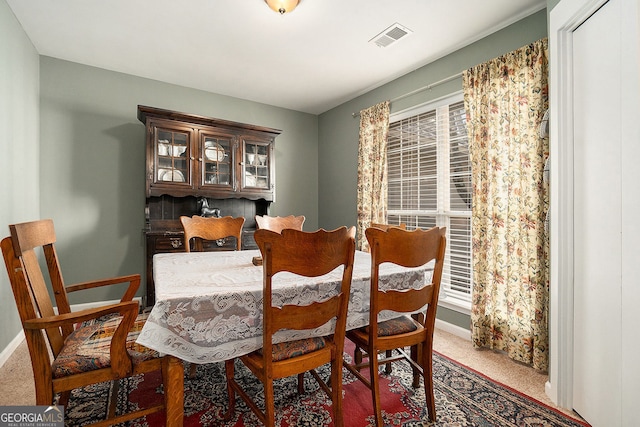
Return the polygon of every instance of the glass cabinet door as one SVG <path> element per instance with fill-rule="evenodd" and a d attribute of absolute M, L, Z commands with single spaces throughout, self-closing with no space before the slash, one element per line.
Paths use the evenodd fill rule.
<path fill-rule="evenodd" d="M 189 182 L 190 177 L 189 170 L 189 145 L 190 133 L 167 129 L 156 128 L 155 140 L 156 166 L 154 181 L 160 183 L 167 182 L 180 183 Z"/>
<path fill-rule="evenodd" d="M 244 188 L 254 188 L 267 191 L 270 187 L 270 155 L 269 144 L 261 141 L 243 140 L 243 166 L 244 164 L 242 180 Z"/>
<path fill-rule="evenodd" d="M 233 186 L 233 143 L 232 138 L 227 136 L 207 135 L 206 134 L 201 136 L 202 170 L 201 185 Z"/>

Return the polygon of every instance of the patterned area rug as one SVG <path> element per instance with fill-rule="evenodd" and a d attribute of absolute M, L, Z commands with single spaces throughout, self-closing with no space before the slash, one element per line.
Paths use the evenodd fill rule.
<path fill-rule="evenodd" d="M 411 385 L 412 375 L 409 366 L 403 363 L 394 363 L 392 375 L 382 375 L 381 388 L 384 425 L 399 426 L 501 426 L 588 426 L 513 390 L 497 383 L 437 353 L 434 356 L 434 376 L 437 422 L 428 424 L 423 388 L 413 389 Z M 185 378 L 185 427 L 205 426 L 250 427 L 262 425 L 238 396 L 235 418 L 226 424 L 222 419 L 227 403 L 227 395 L 223 363 L 199 365 L 195 379 Z M 333 426 L 330 400 L 308 373 L 305 378 L 305 395 L 297 395 L 296 377 L 279 380 L 276 384 L 276 426 Z M 66 412 L 67 425 L 78 426 L 104 417 L 108 391 L 106 383 L 74 392 Z M 369 390 L 345 370 L 344 381 L 345 426 L 350 427 L 373 426 L 371 395 Z M 118 405 L 121 411 L 134 406 L 144 406 L 162 397 L 159 374 L 138 377 L 122 381 Z M 236 376 L 243 372 L 246 379 L 245 386 L 252 396 L 261 396 L 261 386 L 242 365 L 238 363 Z M 162 426 L 164 413 L 160 413 L 130 422 L 129 426 Z M 328 366 L 318 372 L 326 378 L 329 373 Z"/>

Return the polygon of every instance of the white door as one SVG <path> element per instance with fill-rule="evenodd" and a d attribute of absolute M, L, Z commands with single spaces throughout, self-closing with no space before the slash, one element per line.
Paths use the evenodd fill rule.
<path fill-rule="evenodd" d="M 551 93 L 551 206 L 550 368 L 547 392 L 554 402 L 577 411 L 594 427 L 638 425 L 637 408 L 640 397 L 640 328 L 640 195 L 640 0 L 562 0 L 550 13 Z"/>
<path fill-rule="evenodd" d="M 621 48 L 620 31 L 615 31 L 610 24 L 619 20 L 620 0 L 610 0 L 573 32 L 574 175 L 574 337 L 573 408 L 593 426 L 619 426 L 621 405 L 621 332 L 620 323 L 621 301 L 621 110 Z"/>

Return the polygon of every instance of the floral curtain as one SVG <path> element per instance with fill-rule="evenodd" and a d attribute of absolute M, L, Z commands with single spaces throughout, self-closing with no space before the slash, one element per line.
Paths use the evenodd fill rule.
<path fill-rule="evenodd" d="M 364 232 L 371 222 L 386 223 L 387 193 L 387 177 L 386 154 L 387 140 L 389 128 L 389 121 L 390 101 L 385 101 L 360 112 L 357 191 L 357 249 L 362 250 L 367 250 L 368 246 Z"/>
<path fill-rule="evenodd" d="M 511 358 L 544 371 L 548 370 L 548 327 L 549 271 L 548 242 L 544 224 L 548 206 L 548 191 L 543 180 L 544 165 L 548 155 L 548 138 L 540 134 L 539 127 L 548 104 L 548 41 L 544 39 L 470 69 L 463 73 L 464 98 L 467 117 L 473 178 L 472 237 L 474 268 L 474 282 L 471 321 L 473 344 L 477 347 L 485 347 L 505 351 Z"/>

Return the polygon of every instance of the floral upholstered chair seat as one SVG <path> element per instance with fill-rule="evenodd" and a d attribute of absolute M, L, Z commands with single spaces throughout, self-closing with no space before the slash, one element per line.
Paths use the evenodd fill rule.
<path fill-rule="evenodd" d="M 66 339 L 64 348 L 53 363 L 52 368 L 54 377 L 59 378 L 70 375 L 99 369 L 110 366 L 110 347 L 111 339 L 120 321 L 120 316 L 111 316 L 101 321 L 94 321 L 82 324 Z M 127 338 L 127 351 L 133 359 L 134 363 L 159 357 L 159 353 L 135 342 L 148 316 L 148 313 L 141 313 L 137 318 Z"/>
<path fill-rule="evenodd" d="M 410 317 L 406 316 L 403 316 L 385 321 L 378 324 L 378 336 L 390 336 L 414 331 L 417 329 L 417 325 Z M 368 333 L 368 326 L 362 329 Z"/>
<path fill-rule="evenodd" d="M 325 347 L 326 343 L 323 337 L 313 337 L 311 338 L 273 344 L 272 349 L 272 361 L 278 361 L 290 359 L 295 357 L 314 352 Z M 262 353 L 262 349 L 258 350 L 261 355 Z"/>

